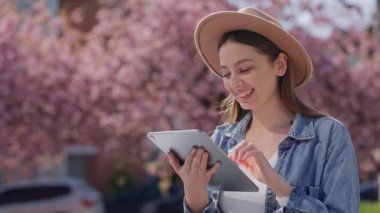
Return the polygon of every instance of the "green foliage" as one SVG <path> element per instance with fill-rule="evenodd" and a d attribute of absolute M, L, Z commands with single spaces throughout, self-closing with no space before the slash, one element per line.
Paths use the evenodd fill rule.
<path fill-rule="evenodd" d="M 376 202 L 362 201 L 360 204 L 360 213 L 376 213 L 380 212 L 380 202 Z"/>

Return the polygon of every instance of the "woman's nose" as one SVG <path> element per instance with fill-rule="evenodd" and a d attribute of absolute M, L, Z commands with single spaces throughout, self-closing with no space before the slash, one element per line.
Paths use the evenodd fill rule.
<path fill-rule="evenodd" d="M 232 88 L 236 87 L 240 85 L 241 85 L 242 81 L 242 80 L 239 76 L 235 74 L 231 74 L 230 85 Z"/>

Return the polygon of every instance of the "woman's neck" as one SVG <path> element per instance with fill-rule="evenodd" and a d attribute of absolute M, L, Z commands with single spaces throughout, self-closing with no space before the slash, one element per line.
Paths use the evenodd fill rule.
<path fill-rule="evenodd" d="M 280 99 L 274 99 L 264 107 L 259 108 L 252 111 L 253 117 L 252 123 L 249 128 L 254 127 L 256 131 L 266 131 L 274 133 L 284 133 L 286 134 L 290 127 L 295 117 L 295 113 L 287 109 Z"/>

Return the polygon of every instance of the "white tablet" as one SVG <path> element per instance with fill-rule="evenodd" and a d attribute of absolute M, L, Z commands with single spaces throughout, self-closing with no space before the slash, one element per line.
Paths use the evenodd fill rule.
<path fill-rule="evenodd" d="M 150 132 L 146 135 L 154 144 L 166 154 L 171 150 L 176 154 L 179 159 L 182 163 L 190 151 L 192 147 L 196 146 L 205 148 L 210 155 L 208 165 L 210 166 L 219 160 L 221 163 L 221 167 L 211 180 L 209 186 L 218 188 L 224 191 L 237 191 L 254 192 L 258 191 L 258 187 L 252 182 L 234 162 L 230 160 L 226 154 L 213 142 L 207 134 L 200 130 L 194 129 L 190 130 L 180 130 L 172 131 Z"/>

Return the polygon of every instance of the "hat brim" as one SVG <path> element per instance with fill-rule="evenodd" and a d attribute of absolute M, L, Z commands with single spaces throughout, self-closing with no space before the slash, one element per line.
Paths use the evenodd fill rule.
<path fill-rule="evenodd" d="M 288 69 L 292 74 L 294 87 L 298 87 L 304 84 L 310 79 L 312 71 L 312 63 L 308 54 L 300 42 L 282 28 L 262 18 L 248 14 L 232 11 L 223 11 L 221 12 L 217 12 L 203 18 L 198 24 L 195 31 L 195 41 L 197 49 L 203 60 L 210 70 L 220 77 L 219 66 L 220 66 L 219 57 L 218 42 L 221 36 L 228 31 L 239 30 L 246 30 L 255 32 L 267 38 L 275 44 L 284 52 L 288 55 Z"/>

